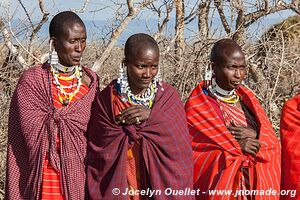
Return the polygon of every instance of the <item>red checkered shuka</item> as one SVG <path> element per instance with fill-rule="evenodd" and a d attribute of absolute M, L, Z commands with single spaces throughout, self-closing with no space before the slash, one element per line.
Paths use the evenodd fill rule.
<path fill-rule="evenodd" d="M 57 170 L 56 171 L 50 163 L 49 162 L 48 157 L 47 155 L 43 165 L 42 186 L 42 200 L 50 199 L 53 200 L 63 200 L 65 199 L 63 194 L 62 193 L 61 183 L 60 179 L 60 175 Z M 54 79 L 52 76 L 52 91 L 54 107 L 57 109 L 63 108 L 64 106 L 59 100 L 59 90 L 54 83 Z M 86 94 L 88 93 L 89 89 L 89 87 L 83 84 L 82 84 L 79 89 L 79 90 L 72 99 L 69 103 L 68 106 L 70 106 L 75 102 L 81 98 Z M 66 91 L 67 92 L 71 92 L 75 90 L 77 86 L 77 80 L 78 79 L 74 78 L 71 80 L 60 80 L 60 82 L 63 86 L 67 86 L 69 87 L 65 89 Z M 60 152 L 60 141 L 58 136 L 57 134 L 56 141 L 56 150 Z M 60 76 L 65 76 L 64 74 L 60 74 Z"/>
<path fill-rule="evenodd" d="M 11 103 L 9 117 L 7 157 L 7 165 L 6 190 L 5 195 L 6 199 L 40 199 L 41 197 L 43 163 L 47 153 L 49 156 L 49 162 L 61 175 L 63 193 L 66 199 L 71 200 L 85 199 L 85 176 L 86 142 L 86 138 L 85 134 L 90 116 L 91 106 L 98 88 L 98 78 L 96 74 L 87 68 L 84 69 L 92 80 L 90 87 L 90 91 L 83 97 L 75 102 L 68 108 L 55 109 L 52 98 L 51 91 L 51 75 L 49 69 L 49 64 L 45 63 L 42 65 L 36 66 L 29 69 L 23 73 L 16 87 Z M 53 148 L 53 144 L 56 144 L 56 132 L 59 136 L 60 142 L 60 154 Z"/>

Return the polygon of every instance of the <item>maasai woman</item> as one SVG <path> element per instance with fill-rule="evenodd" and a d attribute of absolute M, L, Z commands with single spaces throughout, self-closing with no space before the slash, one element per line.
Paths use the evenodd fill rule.
<path fill-rule="evenodd" d="M 228 39 L 222 39 L 213 46 L 211 53 L 211 64 L 208 69 L 205 76 L 205 81 L 201 82 L 193 91 L 186 104 L 186 110 L 190 133 L 193 139 L 194 179 L 194 188 L 202 190 L 201 195 L 197 196 L 198 199 L 255 199 L 279 199 L 280 165 L 280 144 L 264 111 L 253 93 L 242 85 L 246 72 L 245 56 L 240 46 L 232 40 Z M 224 190 L 230 193 L 210 194 L 209 191 Z M 275 190 L 276 194 L 266 195 L 268 189 Z M 259 194 L 249 193 L 252 190 L 257 190 Z"/>
<path fill-rule="evenodd" d="M 294 199 L 300 199 L 300 93 L 291 99 L 286 102 L 283 108 L 281 116 L 280 129 L 280 133 L 282 148 L 282 169 L 281 190 L 289 190 L 288 194 L 283 195 L 283 192 L 280 198 L 285 200 Z"/>
<path fill-rule="evenodd" d="M 178 194 L 179 190 L 192 189 L 192 151 L 183 105 L 174 87 L 160 81 L 159 74 L 159 48 L 155 40 L 149 35 L 140 33 L 130 36 L 125 45 L 125 58 L 121 65 L 119 78 L 110 84 L 97 96 L 92 108 L 92 115 L 88 133 L 88 187 L 90 199 L 103 199 L 107 200 L 120 199 L 195 199 L 192 193 Z M 169 194 L 172 190 L 176 195 Z"/>
<path fill-rule="evenodd" d="M 85 134 L 90 116 L 91 106 L 94 99 L 98 85 L 97 75 L 90 70 L 82 66 L 81 59 L 86 46 L 86 30 L 83 21 L 73 12 L 68 11 L 57 14 L 50 23 L 50 59 L 45 63 L 31 68 L 23 73 L 16 88 L 11 102 L 9 119 L 7 167 L 6 192 L 6 199 L 56 199 L 81 200 L 85 198 L 85 164 L 87 144 Z"/>

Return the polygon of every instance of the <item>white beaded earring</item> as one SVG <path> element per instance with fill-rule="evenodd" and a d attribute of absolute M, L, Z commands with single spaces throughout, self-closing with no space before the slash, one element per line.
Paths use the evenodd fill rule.
<path fill-rule="evenodd" d="M 129 84 L 128 83 L 127 72 L 126 67 L 123 62 L 122 62 L 119 67 L 119 75 L 117 81 L 117 82 L 120 86 L 120 88 L 122 96 L 126 94 L 126 88 L 127 88 Z"/>
<path fill-rule="evenodd" d="M 210 64 L 206 67 L 204 80 L 205 84 L 205 87 L 208 88 L 212 83 L 212 77 L 213 73 L 211 64 Z"/>
<path fill-rule="evenodd" d="M 53 41 L 51 38 L 49 46 L 49 64 L 52 65 L 58 65 L 58 57 L 57 52 L 56 52 L 54 47 L 53 45 Z"/>
<path fill-rule="evenodd" d="M 162 86 L 162 78 L 160 69 L 159 67 L 157 75 L 154 77 L 154 81 L 158 83 L 161 87 L 162 92 L 164 90 Z"/>

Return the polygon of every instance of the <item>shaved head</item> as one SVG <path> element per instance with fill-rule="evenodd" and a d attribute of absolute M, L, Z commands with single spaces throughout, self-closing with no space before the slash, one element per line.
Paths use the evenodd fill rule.
<path fill-rule="evenodd" d="M 234 53 L 238 51 L 239 52 L 243 54 L 244 54 L 241 48 L 236 42 L 231 39 L 221 39 L 215 43 L 211 51 L 210 60 L 215 63 L 223 62 L 225 57 L 227 57 Z"/>
<path fill-rule="evenodd" d="M 246 69 L 245 56 L 240 46 L 234 41 L 230 39 L 221 39 L 215 43 L 211 51 L 211 57 L 210 57 L 212 69 L 213 69 L 216 82 L 218 86 L 227 91 L 230 91 L 235 89 L 240 85 L 244 78 L 246 74 Z"/>
<path fill-rule="evenodd" d="M 157 43 L 154 38 L 147 34 L 143 33 L 138 33 L 133 35 L 128 38 L 125 44 L 124 55 L 125 53 L 125 59 L 131 58 L 135 57 L 142 47 L 143 50 L 144 49 L 148 49 L 155 50 L 158 54 L 159 52 L 159 48 Z"/>
<path fill-rule="evenodd" d="M 79 16 L 75 13 L 71 11 L 63 11 L 54 16 L 50 23 L 49 27 L 49 31 L 50 37 L 54 37 L 58 38 L 62 36 L 63 32 L 64 33 L 71 27 L 75 24 L 79 24 L 83 26 L 85 30 L 85 26 L 83 22 Z"/>

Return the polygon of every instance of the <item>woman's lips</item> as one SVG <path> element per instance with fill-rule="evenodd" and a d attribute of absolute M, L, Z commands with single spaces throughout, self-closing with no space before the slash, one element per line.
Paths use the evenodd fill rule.
<path fill-rule="evenodd" d="M 231 84 L 235 86 L 237 86 L 241 84 L 241 81 L 231 81 Z"/>
<path fill-rule="evenodd" d="M 80 61 L 81 57 L 73 57 L 73 60 L 78 61 Z"/>
<path fill-rule="evenodd" d="M 141 83 L 145 84 L 149 84 L 151 81 L 151 79 L 147 80 L 140 80 Z"/>

